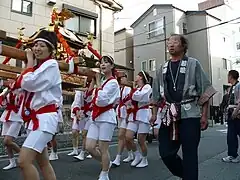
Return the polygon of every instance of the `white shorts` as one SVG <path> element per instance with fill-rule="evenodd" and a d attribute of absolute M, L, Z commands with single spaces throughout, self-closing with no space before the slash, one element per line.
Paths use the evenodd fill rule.
<path fill-rule="evenodd" d="M 126 118 L 119 118 L 118 123 L 118 128 L 126 129 L 127 127 L 127 123 Z"/>
<path fill-rule="evenodd" d="M 88 131 L 90 126 L 91 125 L 93 121 L 90 119 L 88 119 L 85 124 L 84 130 Z"/>
<path fill-rule="evenodd" d="M 40 153 L 42 153 L 42 151 L 43 151 L 46 146 L 47 148 L 47 143 L 51 141 L 53 137 L 53 135 L 47 132 L 45 132 L 38 130 L 34 130 L 36 131 L 30 131 L 30 132 L 27 137 L 22 146 L 27 148 L 31 149 Z"/>
<path fill-rule="evenodd" d="M 84 129 L 85 125 L 86 122 L 83 120 L 78 121 L 78 122 L 74 120 L 73 119 L 72 126 L 72 130 L 75 130 L 80 131 Z"/>
<path fill-rule="evenodd" d="M 21 122 L 7 121 L 8 122 L 3 122 L 2 132 L 2 136 L 10 136 L 14 138 L 17 138 L 21 129 L 22 122 L 21 124 Z"/>
<path fill-rule="evenodd" d="M 92 122 L 90 126 L 87 134 L 87 138 L 96 140 L 105 141 L 111 141 L 112 139 L 112 138 L 115 128 L 116 125 L 111 123 L 103 122 Z"/>
<path fill-rule="evenodd" d="M 150 129 L 150 125 L 149 124 L 138 121 L 130 121 L 129 123 L 128 121 L 127 130 L 130 130 L 136 133 L 137 132 L 139 134 L 148 134 Z"/>

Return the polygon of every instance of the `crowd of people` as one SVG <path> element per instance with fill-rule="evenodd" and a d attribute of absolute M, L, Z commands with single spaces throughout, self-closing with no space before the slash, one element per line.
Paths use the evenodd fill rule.
<path fill-rule="evenodd" d="M 86 85 L 86 91 L 76 91 L 74 100 L 71 109 L 72 129 L 72 137 L 73 151 L 68 155 L 80 160 L 87 158 L 94 158 L 99 162 L 101 169 L 99 180 L 109 180 L 109 171 L 111 167 L 119 167 L 123 161 L 133 167 L 144 168 L 148 166 L 146 137 L 152 127 L 159 140 L 159 151 L 161 158 L 172 174 L 186 180 L 198 180 L 198 148 L 201 130 L 207 129 L 208 125 L 207 115 L 208 111 L 208 101 L 216 92 L 207 77 L 198 59 L 186 56 L 188 45 L 187 40 L 184 36 L 177 34 L 170 35 L 167 46 L 172 58 L 159 67 L 153 79 L 145 70 L 138 73 L 133 87 L 124 86 L 127 80 L 127 75 L 117 77 L 113 58 L 107 55 L 102 57 L 100 61 L 100 72 Z M 8 88 L 1 95 L 1 105 L 6 108 L 2 115 L 3 127 L 2 133 L 9 158 L 10 164 L 3 169 L 8 170 L 17 166 L 13 152 L 19 153 L 18 164 L 25 180 L 39 180 L 39 174 L 34 164 L 35 160 L 40 168 L 43 178 L 47 180 L 55 180 L 56 176 L 49 160 L 58 160 L 55 135 L 60 129 L 59 124 L 62 120 L 62 98 L 61 77 L 57 61 L 54 58 L 54 53 L 57 47 L 57 38 L 55 33 L 42 30 L 36 38 L 32 49 L 26 49 L 27 56 L 26 69 L 14 80 L 3 81 L 3 85 Z M 109 145 L 118 124 L 118 151 L 114 160 L 110 161 Z M 14 141 L 23 123 L 28 131 L 28 135 L 21 148 Z M 82 137 L 82 150 L 78 152 L 80 130 Z M 182 145 L 183 160 L 176 154 Z M 125 148 L 129 155 L 122 159 L 122 155 Z M 49 156 L 47 146 L 51 146 L 51 152 Z M 137 133 L 138 144 L 133 139 Z"/>

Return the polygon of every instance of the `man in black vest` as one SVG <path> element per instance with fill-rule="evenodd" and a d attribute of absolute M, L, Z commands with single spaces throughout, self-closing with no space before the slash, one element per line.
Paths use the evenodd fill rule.
<path fill-rule="evenodd" d="M 228 115 L 227 119 L 228 123 L 227 140 L 228 150 L 228 156 L 223 158 L 223 162 L 227 162 L 238 163 L 240 159 L 238 155 L 238 136 L 240 136 L 240 121 L 239 114 L 240 104 L 238 103 L 240 100 L 239 94 L 240 90 L 240 84 L 238 81 L 239 75 L 238 71 L 234 70 L 230 70 L 228 74 L 228 80 L 231 85 L 232 85 L 229 92 L 228 109 Z"/>

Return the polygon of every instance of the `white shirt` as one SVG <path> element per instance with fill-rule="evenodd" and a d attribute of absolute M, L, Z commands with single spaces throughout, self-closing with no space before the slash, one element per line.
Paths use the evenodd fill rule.
<path fill-rule="evenodd" d="M 5 109 L 1 116 L 0 121 L 4 122 L 9 121 L 19 122 L 23 122 L 21 115 L 20 107 L 23 99 L 24 98 L 24 94 L 19 90 L 16 90 L 10 93 L 16 97 L 14 97 L 14 105 L 18 107 L 18 110 L 16 114 L 14 111 L 10 111 Z M 6 105 L 10 103 L 10 94 L 9 92 L 4 98 L 2 103 L 1 104 L 2 107 L 5 108 L 8 106 Z M 6 119 L 7 117 L 7 120 Z"/>
<path fill-rule="evenodd" d="M 71 106 L 71 118 L 75 119 L 76 117 L 77 116 L 73 113 L 73 109 L 75 108 L 79 108 L 80 109 L 80 113 L 82 113 L 81 107 L 82 109 L 84 102 L 83 96 L 84 92 L 80 91 L 75 91 L 74 101 L 73 102 Z"/>
<path fill-rule="evenodd" d="M 58 122 L 62 122 L 61 123 L 63 122 L 63 117 L 62 113 L 63 107 L 63 97 L 62 95 L 60 100 L 56 105 L 58 108 L 58 112 L 57 110 L 58 116 Z"/>
<path fill-rule="evenodd" d="M 26 91 L 27 91 L 27 98 L 30 94 L 30 92 L 34 92 L 34 95 L 30 104 L 30 108 L 35 110 L 36 111 L 41 108 L 47 105 L 56 104 L 60 102 L 61 100 L 62 95 L 62 91 L 61 82 L 62 82 L 59 68 L 57 61 L 53 59 L 51 59 L 46 61 L 38 68 L 35 71 L 24 74 L 21 83 L 21 88 Z M 50 112 L 52 113 L 37 114 L 37 117 L 39 121 L 39 126 L 38 130 L 49 132 L 49 133 L 54 134 L 56 133 L 58 122 L 58 116 L 57 112 Z M 33 129 L 33 125 L 32 121 L 31 121 L 28 127 L 28 129 L 32 130 Z"/>
<path fill-rule="evenodd" d="M 120 88 L 117 80 L 115 79 L 111 79 L 106 83 L 102 89 L 98 91 L 95 104 L 100 107 L 105 107 L 109 105 L 114 104 L 120 97 Z M 99 115 L 95 120 L 97 122 L 106 122 L 114 124 L 117 124 L 116 117 L 116 113 L 114 109 L 113 108 Z M 106 80 L 102 82 L 103 83 L 105 83 Z"/>
<path fill-rule="evenodd" d="M 127 102 L 123 103 L 126 104 L 120 108 L 120 115 L 119 112 L 119 105 L 118 105 L 116 110 L 117 114 L 120 118 L 126 118 L 127 116 L 127 106 L 126 108 Z M 122 97 L 120 97 L 122 100 L 128 96 L 131 91 L 131 88 L 126 86 L 124 86 L 122 90 L 121 88 L 121 92 L 123 92 L 119 95 Z"/>
<path fill-rule="evenodd" d="M 133 93 L 132 100 L 137 101 L 138 103 L 138 108 L 140 108 L 144 106 L 149 105 L 151 100 L 150 101 L 150 96 L 152 92 L 152 89 L 150 85 L 148 83 L 141 88 L 137 88 L 137 90 Z M 151 116 L 151 112 L 150 108 L 145 108 L 143 109 L 139 109 L 136 114 L 136 120 L 145 123 L 149 123 L 149 121 Z M 129 121 L 133 121 L 133 114 L 132 112 L 129 116 Z"/>

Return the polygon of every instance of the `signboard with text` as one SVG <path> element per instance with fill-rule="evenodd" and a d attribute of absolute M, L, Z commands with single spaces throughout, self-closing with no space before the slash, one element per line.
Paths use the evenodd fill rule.
<path fill-rule="evenodd" d="M 201 11 L 207 10 L 217 7 L 221 6 L 225 4 L 224 0 L 209 0 L 202 2 L 198 4 L 198 9 Z"/>

